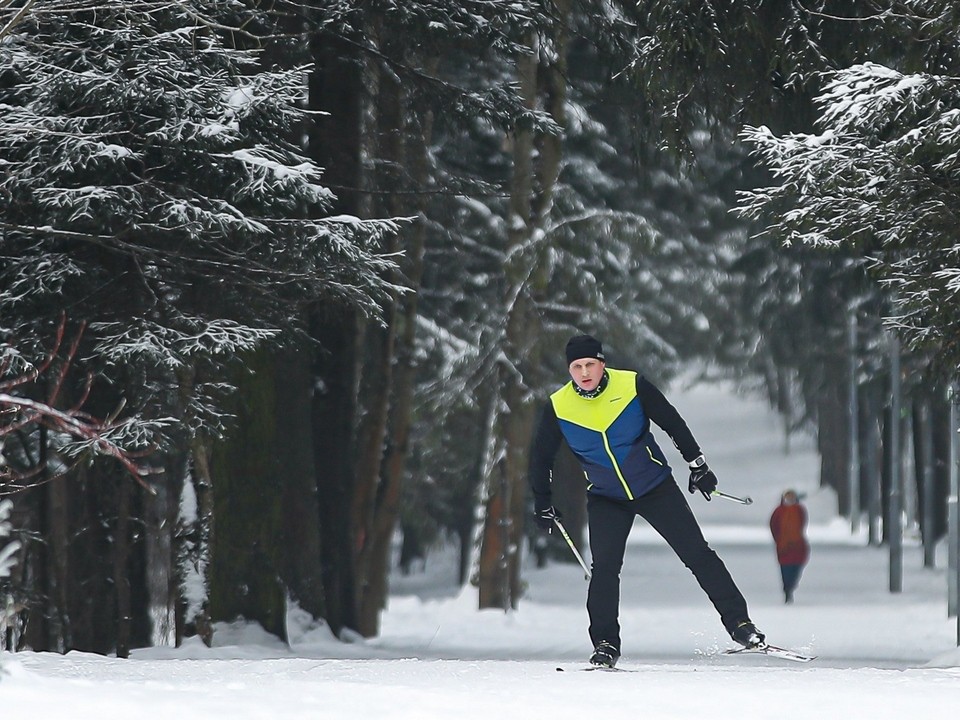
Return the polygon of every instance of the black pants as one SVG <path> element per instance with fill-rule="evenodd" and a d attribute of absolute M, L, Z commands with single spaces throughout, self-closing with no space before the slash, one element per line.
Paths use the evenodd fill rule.
<path fill-rule="evenodd" d="M 588 590 L 587 607 L 590 623 L 589 634 L 594 645 L 605 639 L 620 649 L 619 601 L 620 597 L 620 574 L 628 536 L 636 515 L 643 517 L 665 540 L 694 576 L 720 615 L 722 623 L 729 633 L 740 622 L 749 618 L 746 602 L 719 556 L 710 548 L 681 490 L 671 476 L 648 494 L 630 501 L 613 499 L 588 493 L 588 519 L 592 564 L 592 576 Z"/>

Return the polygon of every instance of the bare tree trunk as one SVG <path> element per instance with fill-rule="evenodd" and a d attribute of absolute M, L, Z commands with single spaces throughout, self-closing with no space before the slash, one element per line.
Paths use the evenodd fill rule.
<path fill-rule="evenodd" d="M 113 558 L 116 551 L 115 526 L 119 505 L 119 498 L 116 477 L 96 464 L 80 467 L 68 486 L 73 511 L 69 531 L 71 539 L 73 561 L 69 589 L 74 632 L 73 649 L 105 654 L 116 650 L 119 611 L 117 607 L 118 597 L 115 584 Z"/>
<path fill-rule="evenodd" d="M 280 575 L 291 596 L 301 608 L 315 617 L 323 617 L 326 611 L 321 566 L 320 525 L 311 426 L 312 399 L 306 391 L 312 380 L 310 356 L 304 348 L 289 352 L 284 352 L 276 359 L 277 367 L 273 380 L 279 410 L 277 416 L 277 434 L 274 445 L 277 460 L 282 519 L 280 535 L 277 539 Z"/>
<path fill-rule="evenodd" d="M 506 325 L 497 379 L 506 409 L 499 426 L 497 481 L 491 485 L 480 559 L 480 607 L 516 608 L 521 590 L 519 570 L 523 533 L 527 449 L 534 417 L 533 390 L 539 383 L 541 326 L 536 310 L 537 300 L 546 289 L 546 265 L 542 262 L 543 236 L 550 214 L 562 153 L 562 137 L 550 136 L 536 138 L 530 129 L 517 129 L 513 141 L 513 176 L 509 203 L 508 236 L 504 274 L 506 291 L 504 302 Z M 553 46 L 542 51 L 535 35 L 530 36 L 531 53 L 518 59 L 517 69 L 520 91 L 529 110 L 536 109 L 542 89 L 545 106 L 559 126 L 564 125 L 566 36 L 565 19 L 569 17 L 570 3 L 564 0 L 557 3 L 557 35 L 552 38 Z"/>
<path fill-rule="evenodd" d="M 934 471 L 934 518 L 933 537 L 936 542 L 948 534 L 948 507 L 950 488 L 951 440 L 953 430 L 950 426 L 950 402 L 946 391 L 939 387 L 932 397 L 933 447 L 935 462 Z"/>
<path fill-rule="evenodd" d="M 860 415 L 862 419 L 860 423 L 861 436 L 859 445 L 861 452 L 861 487 L 868 516 L 868 541 L 870 545 L 879 545 L 881 541 L 882 496 L 881 492 L 883 460 L 881 439 L 882 413 L 880 395 L 881 391 L 871 382 L 862 387 L 860 400 L 861 410 Z"/>
<path fill-rule="evenodd" d="M 522 367 L 523 351 L 531 336 L 526 333 L 529 314 L 529 298 L 526 291 L 531 264 L 529 241 L 532 234 L 531 219 L 531 201 L 534 187 L 533 172 L 534 137 L 531 129 L 517 129 L 513 139 L 513 174 L 509 207 L 508 242 L 506 250 L 504 307 L 507 327 L 502 342 L 503 354 L 498 367 L 498 384 L 507 408 L 498 431 L 495 480 L 488 485 L 487 511 L 480 556 L 479 587 L 479 605 L 481 609 L 497 607 L 507 610 L 515 603 L 510 590 L 517 560 L 515 549 L 511 554 L 513 483 L 511 476 L 515 471 L 517 448 L 525 414 L 522 409 L 523 387 Z M 531 42 L 532 52 L 517 61 L 517 71 L 521 92 L 529 109 L 533 110 L 536 105 L 538 47 L 533 36 Z"/>
<path fill-rule="evenodd" d="M 46 494 L 48 519 L 47 550 L 49 557 L 48 571 L 49 577 L 50 606 L 53 619 L 51 629 L 55 629 L 56 645 L 62 652 L 73 648 L 73 642 L 69 590 L 70 577 L 69 506 L 69 495 L 67 491 L 67 485 L 73 478 L 59 477 L 50 481 L 43 490 Z"/>
<path fill-rule="evenodd" d="M 381 581 L 377 576 L 376 560 L 374 556 L 379 534 L 383 533 L 382 523 L 377 517 L 386 508 L 395 512 L 398 500 L 396 488 L 389 488 L 381 475 L 381 469 L 390 403 L 390 390 L 393 379 L 394 313 L 391 309 L 386 311 L 388 327 L 367 327 L 366 358 L 362 381 L 366 391 L 362 394 L 364 413 L 358 432 L 355 475 L 356 481 L 351 511 L 352 533 L 356 540 L 354 560 L 357 583 L 357 631 L 368 637 L 376 635 L 378 609 L 369 596 L 377 594 Z"/>
<path fill-rule="evenodd" d="M 313 365 L 314 387 L 312 415 L 313 447 L 321 532 L 321 558 L 327 621 L 334 633 L 357 626 L 357 591 L 355 573 L 357 542 L 350 513 L 353 506 L 354 479 L 355 423 L 357 418 L 358 322 L 353 311 L 318 305 L 311 310 L 310 331 L 319 346 Z M 363 81 L 357 49 L 349 41 L 317 33 L 310 40 L 310 52 L 315 68 L 309 78 L 309 109 L 328 113 L 317 116 L 309 134 L 309 155 L 325 168 L 326 182 L 338 192 L 334 211 L 360 216 L 362 103 Z"/>
<path fill-rule="evenodd" d="M 352 506 L 353 476 L 353 428 L 356 409 L 354 390 L 356 375 L 354 343 L 356 338 L 354 323 L 343 319 L 325 319 L 321 314 L 312 321 L 311 335 L 326 351 L 321 351 L 315 359 L 313 371 L 317 386 L 313 399 L 311 422 L 320 528 L 321 565 L 327 621 L 334 633 L 339 635 L 343 628 L 357 628 L 355 568 L 356 539 L 353 535 L 349 511 Z"/>
<path fill-rule="evenodd" d="M 357 551 L 355 557 L 358 597 L 358 631 L 367 636 L 373 635 L 376 623 L 364 611 L 369 584 L 376 581 L 371 577 L 371 554 L 375 541 L 375 515 L 383 492 L 381 470 L 393 379 L 393 359 L 396 334 L 396 298 L 391 298 L 391 302 L 383 309 L 383 324 L 364 323 L 360 396 L 359 403 L 363 410 L 357 433 L 356 481 L 351 514 L 354 535 L 357 540 Z M 373 183 L 378 191 L 376 201 L 371 201 L 371 213 L 397 216 L 403 212 L 397 206 L 396 197 L 402 186 L 398 171 L 405 166 L 402 138 L 403 126 L 400 79 L 374 62 L 368 70 L 369 88 L 373 95 L 371 128 L 367 135 L 375 139 L 367 153 L 377 160 Z M 391 236 L 387 252 L 399 251 L 399 240 Z M 376 28 L 373 36 L 380 34 Z"/>
<path fill-rule="evenodd" d="M 827 386 L 821 390 L 818 408 L 818 446 L 821 456 L 821 485 L 828 486 L 836 491 L 838 499 L 838 509 L 841 514 L 849 514 L 849 485 L 846 481 L 848 470 L 848 432 L 849 416 L 846 397 L 848 393 L 843 382 L 838 381 L 846 376 L 837 367 L 837 372 L 826 371 L 824 376 Z"/>
<path fill-rule="evenodd" d="M 126 572 L 130 555 L 130 541 L 129 537 L 131 488 L 128 478 L 120 477 L 118 489 L 117 518 L 114 530 L 113 555 L 113 579 L 116 595 L 117 627 L 116 650 L 117 658 L 129 658 L 132 613 L 130 581 Z"/>
<path fill-rule="evenodd" d="M 484 587 L 489 583 L 493 583 L 496 578 L 489 578 L 487 583 L 480 581 L 480 574 L 483 568 L 482 553 L 478 555 L 475 551 L 479 546 L 482 551 L 483 541 L 487 535 L 486 524 L 476 535 L 477 502 L 483 502 L 485 523 L 490 514 L 486 510 L 486 504 L 492 493 L 486 487 L 492 476 L 490 468 L 494 467 L 495 437 L 495 427 L 497 422 L 499 394 L 490 384 L 485 384 L 478 389 L 480 395 L 478 402 L 480 406 L 481 434 L 478 445 L 480 451 L 471 475 L 470 492 L 459 509 L 457 530 L 460 541 L 460 583 L 471 582 L 479 586 L 481 595 L 488 591 Z"/>
<path fill-rule="evenodd" d="M 176 529 L 178 535 L 176 599 L 176 645 L 180 645 L 184 637 L 195 634 L 209 647 L 212 643 L 213 628 L 209 613 L 209 573 L 210 549 L 215 536 L 215 527 L 213 483 L 210 466 L 210 439 L 198 433 L 189 440 L 183 470 L 185 476 L 180 488 L 181 492 L 186 489 L 184 484 L 188 482 L 196 501 L 196 517 L 192 519 L 180 518 L 180 496 L 176 498 Z M 185 366 L 178 373 L 178 389 L 182 419 L 188 425 L 191 420 L 187 413 L 197 382 L 195 366 Z M 195 607 L 187 607 L 188 598 L 181 596 L 180 590 L 186 579 L 186 573 L 196 571 L 202 584 L 202 598 L 192 598 L 199 604 Z"/>
<path fill-rule="evenodd" d="M 227 438 L 219 441 L 213 447 L 210 470 L 214 485 L 214 503 L 217 525 L 216 541 L 211 544 L 210 611 L 212 620 L 231 622 L 239 617 L 258 622 L 264 630 L 286 642 L 286 594 L 279 570 L 282 566 L 282 554 L 289 550 L 281 547 L 282 527 L 282 502 L 285 479 L 284 467 L 276 451 L 279 426 L 275 376 L 276 366 L 275 355 L 265 347 L 245 356 L 243 367 L 234 373 L 235 392 L 230 398 L 229 408 L 237 423 Z"/>
<path fill-rule="evenodd" d="M 379 616 L 387 601 L 391 542 L 400 512 L 400 497 L 409 444 L 416 367 L 414 363 L 418 293 L 423 275 L 423 256 L 426 239 L 426 225 L 420 221 L 401 236 L 406 240 L 401 266 L 404 282 L 410 291 L 396 300 L 391 313 L 392 340 L 388 360 L 392 367 L 389 403 L 381 449 L 382 462 L 377 468 L 381 486 L 374 509 L 368 541 L 365 545 L 365 580 L 360 605 L 360 628 L 363 635 L 376 635 L 379 630 Z M 395 147 L 385 154 L 394 161 L 395 167 L 405 167 L 416 191 L 426 186 L 429 170 L 428 148 L 433 129 L 433 114 L 427 112 L 422 121 L 390 78 L 388 85 L 394 89 L 386 97 L 410 119 L 395 129 L 396 141 L 403 140 L 402 147 Z M 395 193 L 388 209 L 389 215 L 398 216 L 410 212 L 408 202 Z M 421 194 L 415 207 L 421 215 L 426 204 L 425 196 Z M 427 72 L 433 73 L 438 61 L 427 63 Z M 399 112 L 392 122 L 402 123 Z M 398 178 L 395 184 L 399 190 L 404 187 Z"/>
<path fill-rule="evenodd" d="M 501 608 L 505 610 L 509 608 L 507 573 L 509 567 L 507 563 L 507 549 L 503 525 L 506 521 L 507 513 L 505 505 L 506 490 L 503 486 L 503 478 L 498 478 L 500 485 L 489 494 L 485 507 L 485 516 L 479 562 L 478 584 L 480 609 Z"/>
<path fill-rule="evenodd" d="M 144 517 L 145 529 L 146 580 L 150 618 L 152 622 L 151 633 L 152 645 L 172 646 L 177 644 L 177 628 L 176 617 L 178 590 L 176 531 L 178 519 L 178 501 L 182 487 L 185 453 L 181 450 L 169 453 L 164 459 L 164 471 L 155 481 L 156 495 L 145 499 Z"/>
<path fill-rule="evenodd" d="M 213 629 L 209 606 L 210 566 L 211 549 L 216 537 L 216 527 L 214 507 L 214 490 L 210 464 L 210 442 L 203 438 L 196 438 L 193 442 L 192 463 L 193 469 L 192 478 L 197 501 L 197 536 L 198 541 L 197 556 L 202 574 L 204 589 L 204 597 L 195 615 L 187 619 L 193 626 L 196 633 L 208 647 L 212 645 Z"/>
<path fill-rule="evenodd" d="M 41 469 L 40 484 L 36 489 L 38 495 L 37 522 L 37 531 L 41 541 L 37 548 L 35 564 L 42 605 L 35 604 L 31 614 L 33 621 L 29 627 L 28 641 L 38 651 L 63 650 L 57 646 L 52 632 L 53 600 L 54 590 L 52 549 L 46 540 L 49 536 L 50 517 L 49 508 L 50 504 L 48 474 L 48 431 L 42 425 L 39 430 L 39 445 L 38 464 Z"/>

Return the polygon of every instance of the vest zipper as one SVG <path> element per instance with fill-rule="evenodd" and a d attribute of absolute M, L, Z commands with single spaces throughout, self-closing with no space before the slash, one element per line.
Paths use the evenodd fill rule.
<path fill-rule="evenodd" d="M 600 433 L 603 439 L 604 447 L 611 461 L 615 471 L 629 500 L 634 500 L 632 493 L 623 475 L 616 459 L 609 444 L 607 435 L 605 431 L 601 431 Z"/>

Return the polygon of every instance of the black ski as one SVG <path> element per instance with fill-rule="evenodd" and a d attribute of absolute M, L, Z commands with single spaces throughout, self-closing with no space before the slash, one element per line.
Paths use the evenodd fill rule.
<path fill-rule="evenodd" d="M 573 668 L 574 670 L 581 671 L 592 671 L 615 672 L 636 672 L 636 670 L 632 669 L 617 667 L 610 667 L 602 665 L 587 665 L 589 666 Z M 557 672 L 563 672 L 567 669 L 559 666 L 555 668 Z"/>
<path fill-rule="evenodd" d="M 805 663 L 811 662 L 817 656 L 805 655 L 792 650 L 767 644 L 763 644 L 755 647 L 745 647 L 727 650 L 722 653 L 724 655 L 732 655 L 759 654 L 775 657 L 796 662 Z"/>

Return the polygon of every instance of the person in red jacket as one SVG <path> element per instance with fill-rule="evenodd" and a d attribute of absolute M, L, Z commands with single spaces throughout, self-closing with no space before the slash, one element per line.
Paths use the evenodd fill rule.
<path fill-rule="evenodd" d="M 807 513 L 796 492 L 788 489 L 782 496 L 780 504 L 773 512 L 770 519 L 770 528 L 775 542 L 778 561 L 780 565 L 785 603 L 792 603 L 794 592 L 798 584 L 803 568 L 808 561 L 810 549 L 805 534 L 807 522 Z"/>

